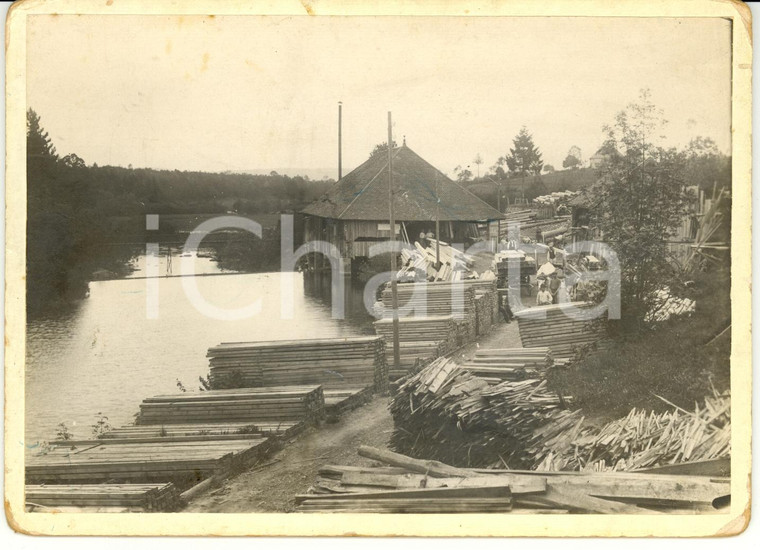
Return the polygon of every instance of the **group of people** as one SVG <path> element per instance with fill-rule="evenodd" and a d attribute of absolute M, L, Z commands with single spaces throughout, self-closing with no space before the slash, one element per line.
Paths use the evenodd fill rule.
<path fill-rule="evenodd" d="M 418 241 L 422 247 L 426 248 L 431 245 L 431 241 L 435 239 L 435 234 L 431 231 L 426 232 L 422 230 L 419 235 Z"/>
<path fill-rule="evenodd" d="M 547 305 L 560 303 L 560 297 L 564 291 L 566 292 L 564 281 L 565 277 L 562 270 L 559 269 L 549 275 L 547 279 L 540 283 L 537 295 L 537 305 Z"/>
<path fill-rule="evenodd" d="M 554 271 L 540 281 L 537 296 L 537 305 L 547 305 L 560 303 L 560 297 L 563 291 L 566 293 L 564 282 L 565 256 L 563 252 L 556 248 L 556 242 L 553 240 L 549 242 L 547 252 L 547 259 L 554 269 Z"/>

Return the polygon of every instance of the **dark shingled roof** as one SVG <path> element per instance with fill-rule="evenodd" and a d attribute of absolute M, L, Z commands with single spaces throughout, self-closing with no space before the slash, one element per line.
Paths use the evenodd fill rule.
<path fill-rule="evenodd" d="M 394 211 L 397 221 L 431 221 L 436 219 L 436 186 L 440 200 L 439 220 L 444 221 L 476 221 L 493 220 L 504 217 L 497 210 L 446 176 L 404 145 L 394 148 L 393 157 Z M 375 155 L 340 180 L 323 196 L 303 210 L 304 214 L 327 218 L 347 220 L 382 220 L 389 217 L 388 194 L 388 153 Z"/>

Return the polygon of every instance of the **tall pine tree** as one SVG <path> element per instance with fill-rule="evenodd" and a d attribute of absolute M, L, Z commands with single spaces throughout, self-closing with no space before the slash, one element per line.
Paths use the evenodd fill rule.
<path fill-rule="evenodd" d="M 505 160 L 510 172 L 514 176 L 539 175 L 543 167 L 542 155 L 539 149 L 535 146 L 532 136 L 524 125 L 513 141 L 513 146 L 510 150 L 510 154 L 505 157 Z"/>

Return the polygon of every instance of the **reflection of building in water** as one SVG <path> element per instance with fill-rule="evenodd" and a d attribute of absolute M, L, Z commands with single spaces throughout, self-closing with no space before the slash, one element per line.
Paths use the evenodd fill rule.
<path fill-rule="evenodd" d="M 172 249 L 170 246 L 167 251 L 166 276 L 167 274 L 167 276 L 172 274 Z"/>
<path fill-rule="evenodd" d="M 344 317 L 355 329 L 367 334 L 374 334 L 372 322 L 376 320 L 365 308 L 363 297 L 365 285 L 358 281 L 348 278 L 344 278 L 345 288 Z M 322 307 L 329 311 L 332 306 L 332 292 L 330 272 L 323 272 L 303 273 L 303 280 L 304 293 L 307 300 L 318 303 Z M 370 304 L 374 303 L 374 297 L 371 298 Z"/>

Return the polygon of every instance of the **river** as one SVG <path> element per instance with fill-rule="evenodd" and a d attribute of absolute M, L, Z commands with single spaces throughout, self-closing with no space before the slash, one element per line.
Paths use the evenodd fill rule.
<path fill-rule="evenodd" d="M 65 311 L 41 316 L 29 321 L 27 327 L 25 398 L 25 431 L 27 444 L 54 439 L 58 424 L 63 422 L 76 438 L 89 438 L 98 413 L 105 415 L 112 427 L 132 422 L 143 398 L 153 395 L 178 391 L 177 379 L 192 391 L 198 387 L 198 376 L 208 376 L 207 348 L 223 342 L 276 340 L 302 338 L 339 337 L 373 333 L 370 316 L 364 309 L 360 287 L 346 280 L 346 319 L 332 319 L 329 281 L 306 274 L 295 273 L 294 298 L 294 320 L 283 319 L 280 313 L 280 273 L 224 273 L 207 257 L 194 258 L 196 273 L 218 275 L 194 278 L 200 293 L 208 303 L 223 309 L 239 308 L 261 299 L 261 313 L 247 319 L 236 321 L 208 318 L 187 297 L 180 276 L 145 280 L 145 257 L 138 256 L 134 262 L 135 271 L 129 279 L 91 282 L 89 296 Z M 158 284 L 158 317 L 153 319 L 146 318 L 148 284 Z M 172 258 L 172 274 L 180 273 L 182 259 L 175 254 Z M 162 256 L 159 268 L 161 275 L 167 274 L 167 256 Z"/>

